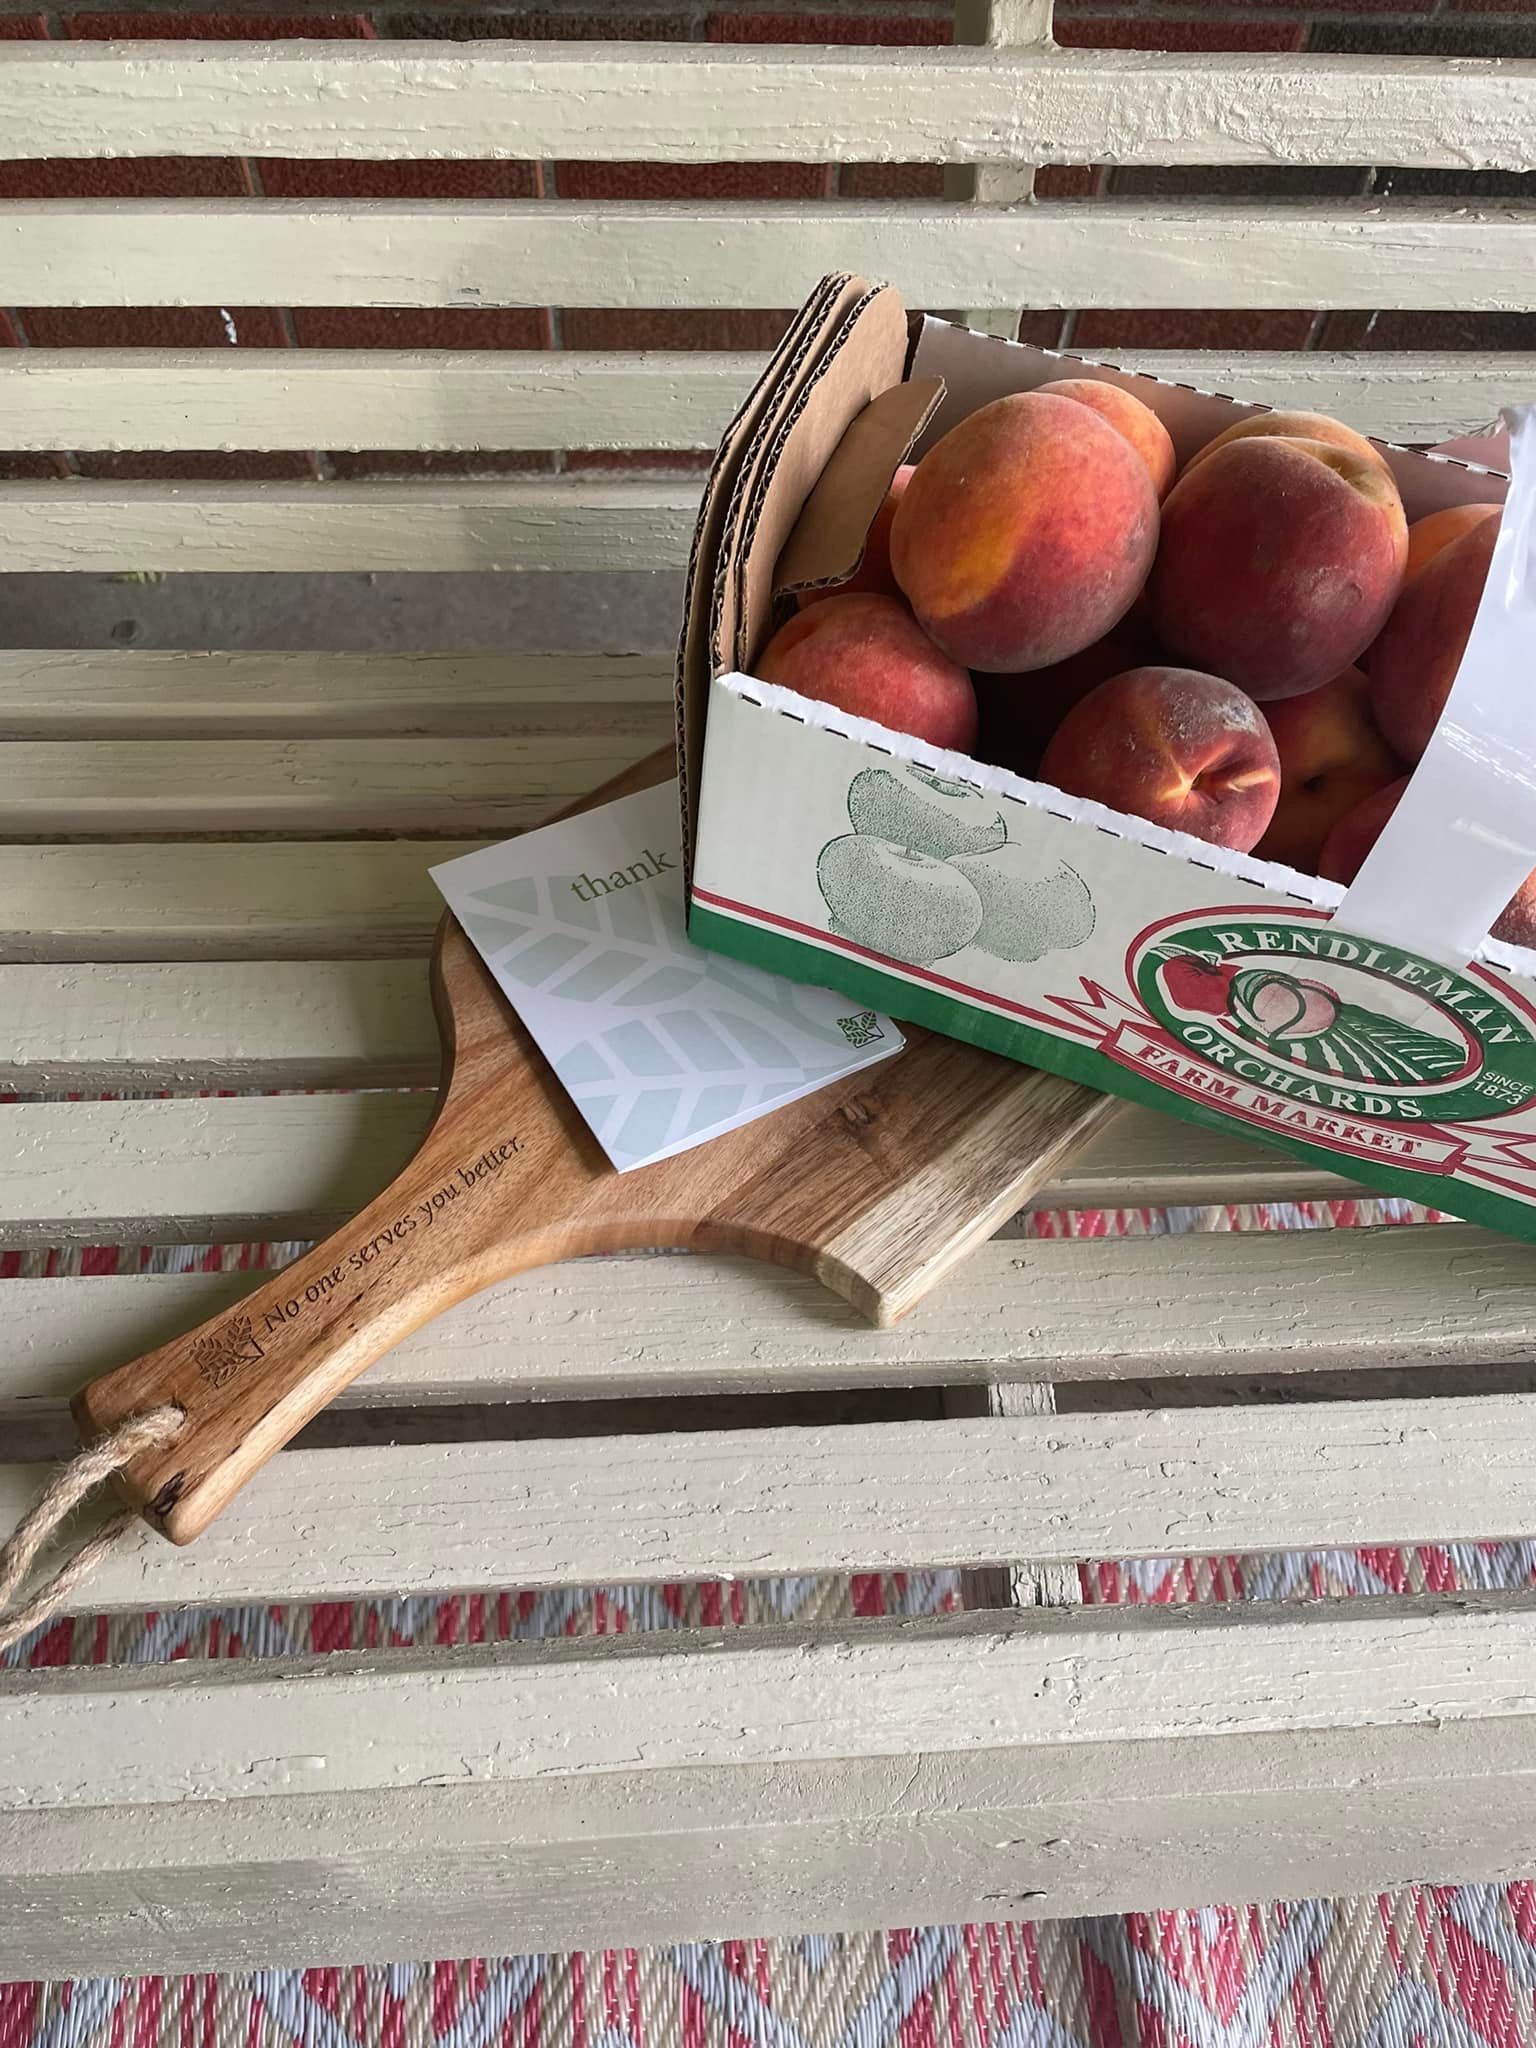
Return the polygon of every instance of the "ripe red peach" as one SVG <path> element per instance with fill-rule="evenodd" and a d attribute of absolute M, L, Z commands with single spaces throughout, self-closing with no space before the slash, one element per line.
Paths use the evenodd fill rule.
<path fill-rule="evenodd" d="M 759 653 L 753 671 L 762 679 L 947 749 L 969 752 L 977 734 L 976 697 L 967 671 L 933 645 L 903 605 L 893 599 L 873 594 L 836 595 L 789 620 Z"/>
<path fill-rule="evenodd" d="M 1062 661 L 1038 670 L 995 675 L 979 672 L 973 676 L 980 714 L 979 757 L 988 762 L 1033 777 L 1049 739 L 1074 705 L 1112 676 L 1156 660 L 1158 654 L 1150 635 L 1128 615 L 1101 640 Z"/>
<path fill-rule="evenodd" d="M 1536 947 L 1536 870 L 1521 885 L 1492 928 L 1492 936 L 1506 943 L 1523 947 Z"/>
<path fill-rule="evenodd" d="M 1180 668 L 1150 665 L 1107 680 L 1068 713 L 1044 753 L 1040 778 L 1071 794 L 1088 798 L 1217 845 L 1248 852 L 1260 840 L 1274 811 L 1280 788 L 1280 762 L 1264 715 L 1249 697 L 1218 677 Z"/>
<path fill-rule="evenodd" d="M 1330 416 L 1303 410 L 1278 409 L 1241 419 L 1201 447 L 1185 464 L 1183 475 L 1233 441 L 1258 437 L 1307 440 L 1346 450 L 1391 472 L 1381 451 L 1365 437 Z"/>
<path fill-rule="evenodd" d="M 1154 628 L 1169 657 L 1220 675 L 1262 702 L 1315 689 L 1356 660 L 1384 623 L 1401 588 L 1407 526 L 1394 480 L 1381 462 L 1320 441 L 1253 435 L 1229 441 L 1186 470 L 1164 504 L 1158 557 L 1148 586 Z"/>
<path fill-rule="evenodd" d="M 1499 504 L 1473 504 L 1447 507 L 1413 522 L 1408 528 L 1408 550 L 1405 571 L 1405 587 L 1441 550 L 1490 519 L 1498 520 L 1504 508 Z"/>
<path fill-rule="evenodd" d="M 1379 728 L 1404 761 L 1411 764 L 1419 760 L 1442 714 L 1472 629 L 1499 530 L 1499 521 L 1486 520 L 1443 547 L 1404 589 L 1370 655 L 1372 707 Z"/>
<path fill-rule="evenodd" d="M 853 574 L 838 584 L 800 592 L 799 605 L 804 609 L 834 595 L 873 593 L 900 599 L 901 593 L 890 567 L 890 533 L 897 505 L 914 471 L 914 465 L 902 464 L 895 472 L 890 486 L 867 532 L 860 562 Z"/>
<path fill-rule="evenodd" d="M 1282 781 L 1274 818 L 1256 850 L 1259 856 L 1305 872 L 1314 872 L 1325 840 L 1335 825 L 1370 794 L 1401 776 L 1401 764 L 1376 729 L 1369 705 L 1369 685 L 1365 676 L 1352 666 L 1313 692 L 1269 704 L 1266 714 L 1280 762 Z"/>
<path fill-rule="evenodd" d="M 1320 852 L 1317 871 L 1324 879 L 1345 884 L 1352 882 L 1364 860 L 1396 806 L 1410 778 L 1404 774 L 1378 789 L 1351 809 L 1330 831 Z"/>
<path fill-rule="evenodd" d="M 1352 882 L 1397 805 L 1411 778 L 1403 776 L 1362 801 L 1334 827 L 1323 847 L 1317 871 L 1328 880 L 1346 884 Z M 1517 889 L 1492 928 L 1492 936 L 1511 945 L 1536 947 L 1536 870 Z"/>
<path fill-rule="evenodd" d="M 1095 379 L 1074 377 L 1053 380 L 1035 388 L 1039 391 L 1073 399 L 1100 414 L 1136 448 L 1147 468 L 1159 501 L 1163 498 L 1173 481 L 1177 465 L 1173 441 L 1154 410 L 1120 385 Z"/>
<path fill-rule="evenodd" d="M 1000 398 L 965 418 L 922 457 L 897 509 L 890 542 L 893 571 L 919 622 L 943 651 L 969 668 L 995 673 L 1038 669 L 1066 658 L 1100 639 L 1128 609 L 1143 585 L 1156 548 L 1157 499 L 1145 464 L 1127 439 L 1090 407 L 1058 395 L 1029 391 Z"/>

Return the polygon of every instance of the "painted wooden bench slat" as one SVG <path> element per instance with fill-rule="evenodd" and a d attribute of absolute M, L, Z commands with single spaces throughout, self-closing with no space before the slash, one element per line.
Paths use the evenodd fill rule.
<path fill-rule="evenodd" d="M 377 1363 L 339 1397 L 342 1406 L 377 1408 L 896 1385 L 935 1385 L 1032 1378 L 1067 1381 L 1536 1362 L 1536 1252 L 1463 1225 L 1357 1232 L 1237 1233 L 1169 1238 L 993 1240 L 895 1329 L 876 1331 L 814 1281 L 757 1263 L 678 1254 L 659 1272 L 649 1257 L 604 1258 L 539 1270 L 464 1303 Z M 160 1343 L 238 1299 L 261 1276 L 235 1272 L 6 1282 L 6 1345 L 0 1359 L 0 1418 L 54 1418 L 82 1380 Z"/>
<path fill-rule="evenodd" d="M 0 445 L 18 450 L 232 449 L 683 449 L 712 447 L 766 360 L 758 356 L 700 353 L 634 355 L 298 350 L 84 350 L 36 348 L 0 353 Z M 1337 414 L 1367 433 L 1393 441 L 1432 441 L 1482 428 L 1507 401 L 1536 387 L 1536 357 L 1525 354 L 1094 350 L 1093 356 L 1204 389 Z"/>
<path fill-rule="evenodd" d="M 1437 299 L 1471 312 L 1536 309 L 1536 208 L 1518 202 L 1404 201 L 1219 202 L 1065 201 L 1024 208 L 871 202 L 530 202 L 52 201 L 0 205 L 0 270 L 12 303 L 49 305 L 522 306 L 765 307 L 798 305 L 811 277 L 841 269 L 897 279 L 912 306 L 1418 308 L 1433 275 Z"/>
<path fill-rule="evenodd" d="M 1301 1898 L 1380 1889 L 1433 1867 L 1449 1881 L 1527 1870 L 1536 1799 L 1530 1766 L 1536 1653 L 1529 1602 L 1457 1598 L 1300 1611 L 998 1616 L 589 1642 L 298 1659 L 276 1670 L 239 1662 L 110 1673 L 51 1671 L 7 1699 L 7 1725 L 40 1724 L 44 1742 L 86 1691 L 102 1726 L 136 1730 L 138 1753 L 186 1760 L 189 1783 L 256 1764 L 275 1789 L 248 1797 L 118 1803 L 12 1811 L 0 1841 L 0 1964 L 16 1975 L 333 1962 L 503 1947 L 509 1922 L 534 1949 L 676 1939 L 676 1929 L 748 1925 L 784 1935 L 836 1921 L 957 1923 L 977 1904 L 1026 1918 L 1241 1897 L 1260 1867 Z M 329 1756 L 349 1775 L 365 1750 L 382 1782 L 376 1791 L 327 1792 Z M 171 1745 L 165 1728 L 190 1729 L 181 1694 L 208 1699 L 213 1739 Z M 220 1737 L 228 1687 L 252 1703 L 232 1709 L 250 1752 Z M 126 1734 L 91 1741 L 110 1772 L 130 1740 Z M 572 1730 L 592 1731 L 573 1757 Z"/>
<path fill-rule="evenodd" d="M 247 448 L 287 450 L 520 449 L 711 449 L 767 362 L 763 355 L 693 352 L 610 357 L 579 352 L 541 355 L 510 351 L 413 352 L 327 349 L 115 350 L 36 348 L 0 356 L 0 446 L 13 449 L 69 447 L 93 450 Z"/>
<path fill-rule="evenodd" d="M 35 1102 L 0 1107 L 8 1147 L 0 1158 L 0 1244 L 201 1242 L 308 1236 L 329 1229 L 362 1206 L 404 1162 L 431 1114 L 431 1092 L 69 1103 Z M 1036 1207 L 1108 1207 L 1299 1199 L 1358 1194 L 1358 1185 L 1227 1134 L 1197 1129 L 1155 1112 L 1130 1109 L 1040 1192 Z"/>
<path fill-rule="evenodd" d="M 97 1611 L 431 1594 L 498 1585 L 543 1588 L 959 1567 L 979 1563 L 1230 1554 L 1499 1539 L 1521 1524 L 1536 1485 L 1536 1393 L 1122 1412 L 397 1445 L 292 1451 L 267 1467 L 197 1542 L 178 1549 L 148 1527 L 117 1548 L 92 1578 L 90 1601 Z M 46 1467 L 0 1464 L 0 1523 L 11 1527 L 47 1478 Z"/>
<path fill-rule="evenodd" d="M 1380 163 L 1428 168 L 1536 169 L 1536 65 L 1373 56 L 1204 56 L 1126 51 L 725 47 L 673 44 L 345 43 L 18 44 L 0 65 L 0 118 L 8 153 L 20 157 L 187 154 L 303 157 L 642 158 L 652 161 L 1100 162 L 1110 133 L 1117 162 L 1194 165 Z"/>
<path fill-rule="evenodd" d="M 650 734 L 658 706 L 670 717 L 675 665 L 666 655 L 579 655 L 21 650 L 0 652 L 0 739 L 17 740 L 340 738 L 537 734 Z"/>
<path fill-rule="evenodd" d="M 107 1816 L 168 1803 L 250 1805 L 281 1794 L 368 1792 L 438 1777 L 444 1754 L 479 1762 L 459 1775 L 488 1789 L 549 1776 L 576 1779 L 627 1769 L 707 1769 L 734 1763 L 784 1766 L 922 1752 L 939 1758 L 1006 1747 L 1016 1765 L 1120 1740 L 1161 1742 L 1432 1723 L 1444 1732 L 1490 1718 L 1536 1719 L 1536 1615 L 1528 1595 L 1461 1602 L 1372 1601 L 1350 1609 L 1155 1611 L 1130 1620 L 1123 1610 L 953 1617 L 864 1628 L 715 1630 L 709 1652 L 692 1635 L 494 1646 L 448 1653 L 406 1650 L 385 1658 L 348 1651 L 293 1659 L 280 1673 L 253 1661 L 57 1671 L 43 1685 L 24 1676 L 0 1677 L 0 1755 L 25 1811 L 100 1810 Z M 303 1757 L 326 1758 L 323 1784 L 304 1771 Z"/>
<path fill-rule="evenodd" d="M 0 833 L 54 833 L 282 831 L 288 832 L 371 831 L 502 834 L 541 820 L 667 742 L 672 730 L 671 706 L 658 704 L 640 717 L 616 721 L 627 730 L 510 738 L 297 740 L 13 741 L 0 748 Z"/>
<path fill-rule="evenodd" d="M 415 957 L 427 952 L 443 906 L 427 872 L 430 865 L 485 844 L 477 839 L 263 843 L 151 843 L 0 846 L 0 958 L 16 961 L 157 961 L 260 958 Z"/>
<path fill-rule="evenodd" d="M 1439 1870 L 1447 1884 L 1522 1874 L 1536 1827 L 1536 1790 L 1528 1764 L 1536 1721 L 1515 1708 L 1460 1716 L 1454 1738 L 1413 1719 L 1213 1741 L 1210 1736 L 1059 1746 L 1046 1753 L 1004 1746 L 933 1758 L 925 1749 L 806 1765 L 732 1763 L 677 1772 L 637 1767 L 502 1786 L 468 1774 L 458 1757 L 384 1793 L 327 1796 L 314 1749 L 296 1753 L 293 1791 L 241 1801 L 14 1813 L 0 1848 L 0 1966 L 19 1977 L 239 1969 L 395 1960 L 409 1954 L 498 1953 L 510 1924 L 533 1951 L 590 1947 L 595 1934 L 641 1945 L 742 1925 L 787 1937 L 829 1924 L 957 1926 L 982 1907 L 1018 1920 L 1200 1905 L 1242 1897 L 1275 1873 L 1302 1900 L 1381 1891 Z M 820 1701 L 759 1671 L 747 1726 L 815 1712 Z M 1416 1602 L 1415 1625 L 1452 1632 L 1447 1649 L 1472 1664 L 1486 1641 L 1447 1603 Z M 1375 1629 L 1339 1646 L 1361 1695 L 1380 1698 L 1370 1660 L 1381 1644 Z M 1293 1906 L 1289 1924 L 1321 1944 L 1329 1928 L 1323 1906 Z M 908 1725 L 905 1697 L 892 1689 L 877 1701 L 896 1731 Z M 1138 1641 L 1119 1667 L 1128 1688 L 1149 1674 Z M 528 1699 L 508 1691 L 501 1727 L 528 1725 Z M 1264 1660 L 1279 1686 L 1305 1683 L 1293 1659 Z M 1216 1655 L 1200 1664 L 1218 1701 L 1227 1677 Z M 868 1623 L 859 1623 L 850 1672 L 862 1680 Z M 1065 1661 L 1045 1675 L 1009 1665 L 1013 1683 L 1071 1674 Z M 458 1679 L 452 1651 L 439 1653 L 444 1688 Z M 582 1716 L 584 1698 L 559 1704 Z"/>
<path fill-rule="evenodd" d="M 282 484 L 0 483 L 0 555 L 11 572 L 94 571 L 588 571 L 681 569 L 687 562 L 700 491 L 696 480 L 632 478 L 617 482 L 574 477 L 539 480 Z"/>
<path fill-rule="evenodd" d="M 0 1088 L 26 1093 L 231 1088 L 374 1088 L 435 1085 L 441 1060 L 424 959 L 396 961 L 201 961 L 193 965 L 163 962 L 0 965 L 0 1013 L 6 1028 L 0 1043 Z"/>

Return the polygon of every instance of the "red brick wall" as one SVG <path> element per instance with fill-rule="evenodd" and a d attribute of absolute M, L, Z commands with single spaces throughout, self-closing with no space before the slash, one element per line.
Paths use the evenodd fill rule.
<path fill-rule="evenodd" d="M 340 11 L 311 3 L 273 14 L 242 4 L 214 12 L 176 4 L 155 9 L 29 11 L 0 0 L 0 39 L 69 38 L 483 37 L 938 44 L 952 37 L 951 0 L 852 0 L 836 8 L 761 0 L 723 8 L 701 0 L 636 0 L 544 7 L 494 0 Z M 931 166 L 319 163 L 271 159 L 0 163 L 0 198 L 123 196 L 578 198 L 908 198 L 939 194 L 943 173 Z M 768 348 L 783 326 L 785 309 L 704 313 L 577 309 L 413 311 L 229 308 L 136 311 L 0 306 L 0 346 L 506 347 L 515 349 Z M 1536 0 L 1057 0 L 1055 33 L 1063 44 L 1191 50 L 1356 51 L 1455 55 L 1536 55 Z M 1079 314 L 1021 309 L 1027 339 L 1084 346 L 1245 346 L 1275 348 L 1536 348 L 1536 314 L 1466 316 L 1438 311 L 1326 314 L 1300 307 L 1282 312 L 1095 310 Z M 525 454 L 107 455 L 81 450 L 48 457 L 0 456 L 0 476 L 340 476 L 694 465 L 701 457 Z M 1361 166 L 1319 171 L 1088 170 L 1046 167 L 1036 182 L 1044 200 L 1089 194 L 1299 196 L 1382 192 L 1499 197 L 1524 195 L 1531 181 L 1516 175 L 1408 172 Z"/>

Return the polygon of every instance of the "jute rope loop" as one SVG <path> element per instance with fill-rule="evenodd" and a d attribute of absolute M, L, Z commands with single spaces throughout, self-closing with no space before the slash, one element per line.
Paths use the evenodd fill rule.
<path fill-rule="evenodd" d="M 81 1544 L 66 1564 L 20 1605 L 16 1604 L 39 1553 L 75 1508 L 97 1487 L 144 1452 L 169 1445 L 183 1427 L 186 1412 L 171 1403 L 132 1417 L 77 1455 L 58 1471 L 0 1550 L 0 1653 L 6 1650 L 62 1609 L 69 1597 L 140 1520 L 137 1510 L 124 1508 Z"/>

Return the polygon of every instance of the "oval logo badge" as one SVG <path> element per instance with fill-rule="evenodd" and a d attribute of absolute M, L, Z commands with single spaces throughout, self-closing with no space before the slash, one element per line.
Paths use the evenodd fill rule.
<path fill-rule="evenodd" d="M 1149 1012 L 1180 1046 L 1235 1083 L 1313 1109 L 1397 1122 L 1477 1120 L 1508 1115 L 1536 1101 L 1536 1014 L 1475 966 L 1458 973 L 1420 956 L 1348 932 L 1315 917 L 1235 910 L 1167 919 L 1139 934 L 1127 960 L 1127 974 Z"/>

